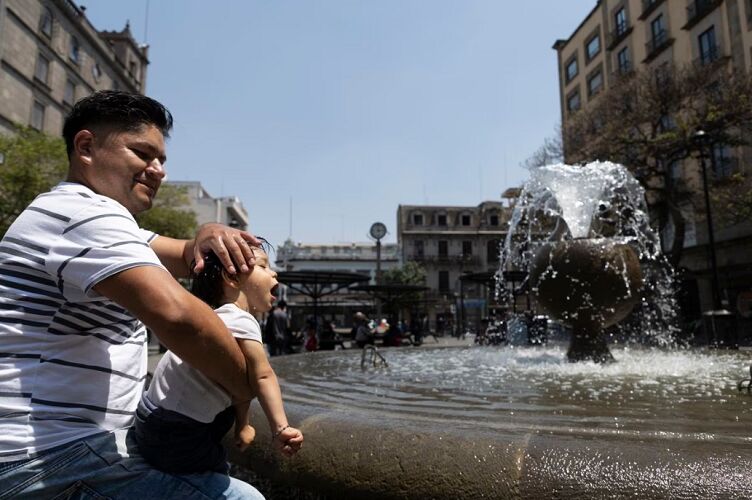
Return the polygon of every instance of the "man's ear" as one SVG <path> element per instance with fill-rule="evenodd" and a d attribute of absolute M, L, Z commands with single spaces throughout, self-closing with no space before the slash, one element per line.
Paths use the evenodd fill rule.
<path fill-rule="evenodd" d="M 233 275 L 227 272 L 227 270 L 223 268 L 222 271 L 222 278 L 225 284 L 235 289 L 239 288 L 240 283 L 237 275 Z"/>
<path fill-rule="evenodd" d="M 92 165 L 92 154 L 94 143 L 94 134 L 90 131 L 85 129 L 80 131 L 74 136 L 73 143 L 74 155 L 78 157 L 81 163 L 86 166 Z"/>

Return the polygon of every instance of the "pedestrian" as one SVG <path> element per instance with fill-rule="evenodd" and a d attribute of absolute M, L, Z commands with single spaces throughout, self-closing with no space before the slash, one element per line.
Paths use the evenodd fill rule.
<path fill-rule="evenodd" d="M 270 318 L 275 339 L 274 343 L 275 349 L 274 355 L 289 354 L 293 353 L 289 318 L 287 312 L 287 304 L 285 300 L 280 300 L 277 305 Z"/>
<path fill-rule="evenodd" d="M 143 394 L 136 413 L 135 434 L 140 453 L 153 465 L 163 471 L 181 474 L 215 471 L 226 474 L 230 470 L 221 440 L 234 424 L 235 445 L 243 452 L 255 438 L 255 429 L 249 425 L 249 401 L 234 401 L 224 390 L 169 351 L 159 362 L 148 390 Z M 290 456 L 299 450 L 303 441 L 302 433 L 289 425 L 283 406 L 280 388 L 275 374 L 269 363 L 262 344 L 261 330 L 256 317 L 271 310 L 277 289 L 276 273 L 270 268 L 266 252 L 258 246 L 254 250 L 257 259 L 249 272 L 231 276 L 224 272 L 219 260 L 213 253 L 206 257 L 204 269 L 193 277 L 191 292 L 214 309 L 238 342 L 247 362 L 250 388 L 265 412 L 271 431 L 273 444 L 284 454 Z"/>
<path fill-rule="evenodd" d="M 204 266 L 204 254 L 211 251 L 218 255 L 228 274 L 247 272 L 254 259 L 249 243 L 259 244 L 251 234 L 214 223 L 201 226 L 192 240 L 175 240 L 140 229 L 133 216 L 150 208 L 165 175 L 165 139 L 172 126 L 172 116 L 163 105 L 145 96 L 118 91 L 98 91 L 76 103 L 65 120 L 63 131 L 69 162 L 68 179 L 35 199 L 11 225 L 0 243 L 0 480 L 3 496 L 16 498 L 91 497 L 121 499 L 148 498 L 262 498 L 252 486 L 223 474 L 171 475 L 153 468 L 138 453 L 131 428 L 146 376 L 147 347 L 145 327 L 149 327 L 162 343 L 240 401 L 250 399 L 245 356 L 220 319 L 208 306 L 185 290 L 174 278 L 188 277 L 193 259 L 199 272 Z"/>
<path fill-rule="evenodd" d="M 362 348 L 369 344 L 374 345 L 373 331 L 368 326 L 368 319 L 363 312 L 356 312 L 354 316 L 355 328 L 355 334 L 354 339 L 358 347 Z"/>

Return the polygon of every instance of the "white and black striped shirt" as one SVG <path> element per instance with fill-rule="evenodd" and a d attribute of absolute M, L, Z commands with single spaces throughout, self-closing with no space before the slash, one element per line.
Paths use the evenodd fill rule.
<path fill-rule="evenodd" d="M 144 325 L 120 306 L 96 293 L 92 287 L 104 279 L 124 270 L 141 266 L 163 266 L 149 245 L 157 235 L 140 229 L 130 213 L 116 201 L 97 194 L 81 184 L 61 183 L 51 191 L 38 196 L 11 226 L 0 243 L 0 461 L 17 460 L 30 454 L 94 434 L 131 425 L 146 373 L 146 333 Z"/>

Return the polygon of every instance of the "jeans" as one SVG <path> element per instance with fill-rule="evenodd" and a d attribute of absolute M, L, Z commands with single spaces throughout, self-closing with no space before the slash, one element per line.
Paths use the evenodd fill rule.
<path fill-rule="evenodd" d="M 173 475 L 161 472 L 149 465 L 137 452 L 131 430 L 124 429 L 87 438 L 53 450 L 41 452 L 35 457 L 14 462 L 0 463 L 0 500 L 9 499 L 139 499 L 241 499 L 263 500 L 263 496 L 251 485 L 223 474 L 210 473 Z M 123 457 L 117 450 L 127 450 L 129 456 Z"/>

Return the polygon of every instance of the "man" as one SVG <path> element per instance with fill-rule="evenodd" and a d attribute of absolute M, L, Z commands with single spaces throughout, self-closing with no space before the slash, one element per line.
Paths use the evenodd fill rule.
<path fill-rule="evenodd" d="M 144 96 L 105 90 L 78 101 L 67 118 L 63 130 L 69 158 L 68 180 L 39 196 L 18 217 L 0 243 L 0 486 L 0 498 L 98 497 L 121 498 L 262 498 L 252 486 L 220 474 L 172 476 L 150 468 L 138 454 L 129 431 L 146 375 L 146 325 L 170 349 L 240 400 L 250 400 L 244 357 L 233 338 L 210 308 L 182 288 L 173 277 L 188 276 L 192 260 L 203 267 L 202 253 L 211 249 L 219 256 L 230 273 L 235 273 L 233 259 L 245 272 L 254 260 L 248 241 L 256 243 L 252 235 L 216 224 L 201 227 L 193 241 L 176 240 L 140 230 L 132 216 L 149 208 L 164 176 L 165 139 L 172 125 L 172 116 L 161 104 Z"/>
<path fill-rule="evenodd" d="M 272 328 L 274 339 L 274 347 L 272 355 L 291 354 L 292 350 L 290 335 L 290 327 L 289 320 L 286 309 L 287 305 L 285 300 L 280 300 L 267 321 L 272 321 Z"/>

